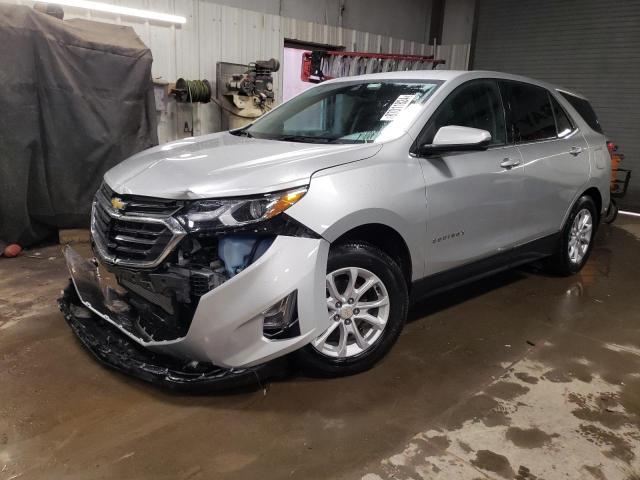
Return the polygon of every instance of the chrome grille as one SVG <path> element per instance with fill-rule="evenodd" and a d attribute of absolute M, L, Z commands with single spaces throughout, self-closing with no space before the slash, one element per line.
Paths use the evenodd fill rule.
<path fill-rule="evenodd" d="M 180 202 L 176 200 L 154 198 L 130 195 L 118 195 L 107 186 L 104 182 L 96 195 L 102 195 L 102 199 L 105 204 L 110 205 L 112 197 L 117 197 L 123 200 L 124 207 L 118 212 L 128 215 L 140 216 L 169 217 L 178 211 L 183 206 Z"/>
<path fill-rule="evenodd" d="M 160 264 L 179 242 L 186 233 L 176 220 L 170 216 L 182 207 L 177 201 L 142 197 L 117 195 L 104 184 L 97 193 L 93 204 L 91 228 L 95 246 L 102 260 L 112 264 L 145 268 L 152 268 Z M 116 204 L 122 208 L 117 209 L 111 204 L 114 197 L 118 200 Z"/>

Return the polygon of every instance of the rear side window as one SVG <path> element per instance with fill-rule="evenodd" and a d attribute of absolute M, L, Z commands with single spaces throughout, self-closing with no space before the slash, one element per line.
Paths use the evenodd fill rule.
<path fill-rule="evenodd" d="M 602 128 L 593 109 L 588 101 L 574 95 L 562 91 L 558 91 L 575 109 L 589 126 L 590 128 L 599 133 L 603 133 Z"/>
<path fill-rule="evenodd" d="M 491 135 L 491 145 L 503 145 L 506 141 L 506 133 L 504 112 L 497 83 L 493 80 L 473 80 L 462 85 L 455 90 L 443 101 L 429 121 L 419 138 L 418 144 L 431 144 L 436 133 L 441 127 L 453 125 L 482 129 L 488 131 Z"/>
<path fill-rule="evenodd" d="M 557 129 L 557 134 L 559 138 L 563 138 L 570 134 L 574 129 L 574 127 L 568 116 L 554 97 L 550 95 L 550 97 L 556 121 Z"/>
<path fill-rule="evenodd" d="M 546 89 L 524 83 L 507 81 L 502 83 L 503 92 L 512 128 L 512 135 L 516 142 L 525 143 L 554 138 L 557 136 L 555 119 L 549 95 Z"/>

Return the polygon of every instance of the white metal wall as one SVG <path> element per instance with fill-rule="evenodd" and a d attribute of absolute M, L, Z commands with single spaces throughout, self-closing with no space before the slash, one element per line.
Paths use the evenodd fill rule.
<path fill-rule="evenodd" d="M 388 0 L 210 0 L 215 3 L 248 10 L 324 24 L 339 26 L 422 42 L 427 42 L 434 38 L 430 35 L 432 4 L 433 0 L 396 0 L 392 2 Z M 458 2 L 467 0 L 453 0 Z"/>
<path fill-rule="evenodd" d="M 376 34 L 220 5 L 207 0 L 124 0 L 110 2 L 126 6 L 182 15 L 187 18 L 187 24 L 176 26 L 122 17 L 109 14 L 93 14 L 83 10 L 65 7 L 66 18 L 79 17 L 131 26 L 151 50 L 154 58 L 153 76 L 173 83 L 178 77 L 192 79 L 208 78 L 213 84 L 216 78 L 216 61 L 246 63 L 260 59 L 276 58 L 282 62 L 284 38 L 304 41 L 345 46 L 347 50 L 387 53 L 433 54 L 433 47 L 422 43 Z M 182 124 L 187 121 L 191 124 L 191 107 L 180 105 L 177 110 L 171 103 L 169 110 L 161 115 L 159 125 L 159 136 L 161 143 L 184 136 Z M 220 130 L 220 114 L 217 105 L 212 104 L 194 106 L 194 135 Z M 469 58 L 469 44 L 437 46 L 436 56 L 446 59 L 446 69 L 467 69 Z M 281 100 L 282 82 L 280 75 L 275 74 L 278 100 Z M 33 2 L 22 0 L 8 0 L 12 3 L 32 4 Z"/>

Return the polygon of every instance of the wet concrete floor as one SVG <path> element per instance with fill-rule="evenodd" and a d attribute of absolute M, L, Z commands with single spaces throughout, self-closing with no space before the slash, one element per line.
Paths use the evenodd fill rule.
<path fill-rule="evenodd" d="M 530 267 L 483 280 L 430 299 L 412 308 L 410 321 L 390 355 L 369 372 L 351 378 L 320 380 L 293 375 L 260 391 L 233 395 L 192 397 L 171 394 L 103 368 L 81 347 L 58 312 L 55 300 L 68 277 L 58 246 L 30 251 L 18 259 L 0 259 L 0 479 L 104 479 L 119 478 L 162 479 L 345 478 L 383 479 L 480 478 L 633 480 L 640 476 L 640 222 L 621 216 L 615 227 L 601 227 L 592 257 L 580 276 L 554 279 Z"/>

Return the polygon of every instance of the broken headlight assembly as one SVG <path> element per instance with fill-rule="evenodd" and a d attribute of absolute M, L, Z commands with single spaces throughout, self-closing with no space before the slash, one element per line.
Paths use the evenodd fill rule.
<path fill-rule="evenodd" d="M 188 204 L 177 218 L 189 233 L 180 250 L 180 258 L 191 265 L 195 263 L 206 264 L 202 267 L 216 275 L 215 279 L 222 278 L 222 282 L 238 274 L 262 256 L 271 245 L 277 235 L 309 237 L 317 237 L 316 234 L 283 213 L 302 198 L 307 193 L 307 186 L 293 189 L 245 198 L 217 199 L 198 200 Z M 274 340 L 289 338 L 300 334 L 297 318 L 297 292 L 293 292 L 263 312 L 263 333 L 266 338 Z M 216 257 L 221 265 L 203 260 L 197 261 L 198 256 L 202 259 L 203 255 L 209 259 Z M 218 281 L 206 284 L 205 290 L 216 288 Z"/>
<path fill-rule="evenodd" d="M 178 216 L 179 221 L 190 233 L 215 232 L 226 230 L 243 230 L 250 229 L 260 223 L 273 219 L 300 200 L 308 190 L 305 186 L 299 188 L 247 198 L 201 200 L 193 202 L 184 213 Z"/>

